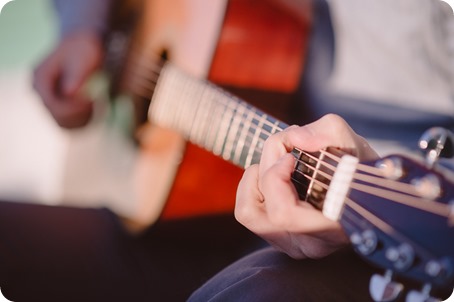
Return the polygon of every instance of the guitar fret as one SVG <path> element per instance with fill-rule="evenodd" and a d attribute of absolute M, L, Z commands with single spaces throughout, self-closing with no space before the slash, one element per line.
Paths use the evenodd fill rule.
<path fill-rule="evenodd" d="M 234 152 L 235 156 L 234 158 L 234 162 L 240 164 L 245 161 L 241 161 L 242 157 L 243 151 L 246 146 L 246 141 L 251 125 L 254 112 L 250 109 L 247 113 L 243 126 L 237 142 L 236 148 Z M 244 104 L 245 108 L 246 106 L 248 105 Z"/>
<path fill-rule="evenodd" d="M 257 152 L 261 152 L 264 146 L 264 142 L 268 139 L 270 135 L 268 131 L 264 132 L 266 131 L 261 130 L 259 134 L 259 139 L 257 143 L 257 147 L 255 151 Z"/>
<path fill-rule="evenodd" d="M 198 144 L 200 139 L 200 125 L 202 121 L 200 117 L 201 104 L 203 99 L 203 90 L 200 89 L 200 87 L 196 86 L 196 83 L 191 83 L 191 94 L 188 95 L 193 98 L 192 99 L 196 101 L 196 102 L 195 106 L 191 106 L 192 112 L 193 112 L 192 117 L 192 121 L 191 125 L 189 129 L 189 135 L 190 140 Z"/>
<path fill-rule="evenodd" d="M 262 127 L 264 131 L 261 132 L 268 136 L 264 139 L 266 140 L 273 132 L 275 128 L 274 124 L 274 120 L 269 116 L 268 115 L 265 123 L 264 123 Z"/>
<path fill-rule="evenodd" d="M 246 168 L 250 166 L 252 164 L 254 164 L 258 162 L 252 160 L 255 158 L 254 154 L 255 154 L 259 143 L 259 139 L 261 131 L 261 129 L 267 118 L 267 115 L 263 113 L 258 121 L 257 127 L 255 129 L 254 134 L 251 145 L 249 149 L 248 155 L 246 159 L 244 167 Z"/>
<path fill-rule="evenodd" d="M 170 126 L 171 124 L 170 118 L 171 119 L 170 113 L 168 113 L 172 110 L 166 110 L 166 105 L 171 106 L 170 100 L 172 99 L 172 95 L 173 91 L 170 89 L 156 89 L 154 96 L 153 94 L 153 99 L 152 103 L 153 107 L 151 109 L 152 119 L 157 123 L 163 126 L 167 125 Z M 174 78 L 169 73 L 163 72 L 156 86 L 163 87 L 172 86 Z"/>
<path fill-rule="evenodd" d="M 222 153 L 222 157 L 226 160 L 230 160 L 231 158 L 231 153 L 233 148 L 234 138 L 230 137 L 233 135 L 231 134 L 236 135 L 237 131 L 236 132 L 235 126 L 237 129 L 238 125 L 236 122 L 237 120 L 237 110 L 240 106 L 241 107 L 239 103 L 235 102 L 228 102 L 228 107 L 232 107 L 232 115 L 231 118 L 228 129 L 227 128 L 226 138 L 224 142 L 223 152 Z M 230 105 L 232 104 L 234 105 L 233 107 Z"/>
<path fill-rule="evenodd" d="M 210 99 L 211 93 L 209 89 L 204 89 L 203 87 L 199 87 L 201 93 L 199 107 L 196 118 L 198 121 L 197 127 L 195 131 L 197 135 L 196 142 L 199 146 L 205 147 L 205 142 L 206 138 L 209 128 L 210 122 L 211 122 L 208 108 L 210 108 Z"/>
<path fill-rule="evenodd" d="M 166 89 L 168 90 L 166 102 L 169 108 L 163 109 L 163 113 L 167 122 L 167 127 L 177 127 L 179 118 L 179 116 L 182 113 L 178 110 L 178 106 L 175 106 L 175 101 L 180 97 L 176 94 L 182 90 L 180 89 Z M 169 81 L 166 83 L 168 87 L 172 87 L 179 86 L 178 78 L 178 74 L 168 74 Z"/>
<path fill-rule="evenodd" d="M 209 125 L 214 125 L 209 127 L 205 142 L 205 147 L 208 149 L 213 151 L 219 131 L 221 124 L 220 120 L 221 120 L 224 113 L 224 109 L 223 105 L 220 100 L 219 92 L 215 89 L 211 89 L 212 97 L 210 98 L 211 102 L 209 111 L 207 112 L 213 113 L 209 115 L 211 116 Z M 217 153 L 218 156 L 221 153 Z"/>
<path fill-rule="evenodd" d="M 182 125 L 182 121 L 186 116 L 182 113 L 184 112 L 181 108 L 181 103 L 186 106 L 188 106 L 188 102 L 185 101 L 183 97 L 185 95 L 183 92 L 185 89 L 185 85 L 186 83 L 182 77 L 180 73 L 177 73 L 174 78 L 174 83 L 171 95 L 171 99 L 168 101 L 172 103 L 173 110 L 169 110 L 169 114 L 174 112 L 172 120 L 172 126 L 180 131 L 184 129 Z"/>
<path fill-rule="evenodd" d="M 167 101 L 170 107 L 165 112 L 169 115 L 168 122 L 167 126 L 168 126 L 177 130 L 186 136 L 188 135 L 187 132 L 188 126 L 192 121 L 192 117 L 193 115 L 191 111 L 192 107 L 192 97 L 189 91 L 191 82 L 191 80 L 180 72 L 176 72 L 172 69 L 170 69 L 169 74 L 173 75 L 172 80 L 166 88 L 169 92 Z"/>
<path fill-rule="evenodd" d="M 158 121 L 162 118 L 161 116 L 162 106 L 160 106 L 162 101 L 163 97 L 161 97 L 162 93 L 162 89 L 156 89 L 156 90 L 153 95 L 154 102 L 151 102 L 150 107 L 148 114 L 150 115 L 150 120 L 154 121 L 154 122 Z M 162 76 L 158 78 L 157 86 L 162 84 L 161 83 L 165 80 L 165 78 L 163 74 Z"/>
<path fill-rule="evenodd" d="M 161 126 L 173 128 L 180 132 L 190 141 L 240 166 L 246 167 L 259 161 L 264 142 L 270 135 L 282 130 L 285 125 L 273 118 L 211 84 L 194 79 L 175 68 L 168 63 L 162 70 L 153 96 L 150 116 Z"/>
<path fill-rule="evenodd" d="M 270 133 L 271 135 L 277 133 L 279 129 L 278 128 L 279 121 L 275 120 L 273 124 L 272 129 Z"/>
<path fill-rule="evenodd" d="M 216 100 L 217 92 L 212 86 L 206 86 L 204 90 L 203 98 L 204 98 L 203 106 L 202 106 L 204 115 L 201 118 L 204 122 L 201 132 L 200 145 L 205 147 L 208 150 L 212 151 L 212 144 L 208 145 L 208 140 L 211 139 L 213 130 L 218 128 L 215 126 L 219 126 L 219 120 L 214 113 L 215 109 L 219 108 L 219 102 Z"/>
<path fill-rule="evenodd" d="M 316 162 L 316 164 L 312 173 L 312 175 L 311 179 L 309 183 L 308 189 L 307 190 L 309 196 L 311 192 L 312 192 L 314 184 L 317 178 L 317 175 L 320 169 L 322 161 L 324 160 L 325 154 L 323 153 L 321 153 Z"/>
<path fill-rule="evenodd" d="M 223 113 L 219 131 L 216 139 L 214 151 L 215 154 L 220 155 L 223 153 L 224 148 L 224 144 L 230 123 L 231 123 L 231 119 L 233 115 L 233 111 L 232 110 L 228 110 L 228 108 L 230 104 L 228 101 L 224 106 L 224 111 Z"/>
<path fill-rule="evenodd" d="M 244 125 L 242 121 L 246 112 L 246 107 L 244 103 L 238 102 L 236 113 L 232 122 L 232 125 L 230 131 L 233 135 L 229 135 L 230 145 L 231 146 L 230 151 L 230 159 L 233 163 L 238 164 L 238 161 L 234 158 L 236 158 L 236 154 L 235 153 L 237 149 L 239 142 L 240 135 Z"/>
<path fill-rule="evenodd" d="M 252 143 L 253 135 L 250 131 L 251 126 L 252 128 L 252 123 L 250 123 L 249 128 L 246 133 L 246 135 L 244 139 L 244 143 L 242 148 L 241 149 L 240 154 L 239 165 L 242 167 L 244 167 L 246 163 L 246 161 L 249 155 L 250 149 Z"/>
<path fill-rule="evenodd" d="M 180 74 L 179 79 L 181 82 L 181 87 L 174 87 L 178 89 L 179 97 L 175 99 L 178 103 L 177 108 L 178 108 L 177 127 L 187 138 L 189 138 L 191 129 L 194 123 L 194 117 L 196 106 L 194 106 L 194 102 L 197 102 L 196 96 L 194 92 L 194 85 L 192 81 L 188 80 Z"/>
<path fill-rule="evenodd" d="M 178 74 L 176 75 L 177 85 L 173 85 L 172 92 L 172 98 L 170 101 L 176 100 L 180 103 L 179 106 L 174 106 L 175 110 L 173 115 L 172 126 L 180 132 L 184 127 L 185 122 L 185 118 L 188 118 L 188 115 L 182 113 L 187 112 L 187 108 L 189 104 L 183 97 L 187 95 L 186 91 L 185 93 L 187 83 L 181 79 L 180 75 Z"/>

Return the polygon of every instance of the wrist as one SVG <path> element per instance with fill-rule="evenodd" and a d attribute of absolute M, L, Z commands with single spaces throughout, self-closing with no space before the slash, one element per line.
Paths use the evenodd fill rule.
<path fill-rule="evenodd" d="M 104 55 L 105 49 L 103 37 L 96 32 L 88 29 L 73 29 L 75 30 L 66 33 L 60 37 L 60 45 L 69 52 L 73 52 L 74 50 L 81 49 L 86 51 L 90 50 L 90 52 L 94 53 L 98 56 Z"/>
<path fill-rule="evenodd" d="M 107 33 L 112 0 L 54 0 L 56 9 L 58 14 L 60 29 L 60 37 L 64 37 L 72 34 L 75 32 L 86 32 L 95 33 L 102 40 Z"/>

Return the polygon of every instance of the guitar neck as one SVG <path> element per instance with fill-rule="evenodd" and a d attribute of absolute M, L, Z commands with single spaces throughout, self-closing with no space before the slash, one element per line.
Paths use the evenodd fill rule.
<path fill-rule="evenodd" d="M 278 120 L 214 85 L 206 81 L 199 80 L 184 73 L 167 62 L 162 69 L 154 91 L 149 114 L 152 121 L 161 126 L 174 129 L 186 137 L 188 141 L 198 145 L 230 162 L 243 168 L 259 162 L 264 141 L 271 135 L 285 129 L 288 125 Z"/>
<path fill-rule="evenodd" d="M 189 141 L 242 168 L 246 168 L 259 162 L 265 140 L 270 136 L 285 129 L 288 125 L 267 114 L 209 82 L 197 79 L 184 73 L 168 62 L 163 68 L 158 79 L 153 95 L 149 112 L 151 120 L 158 125 L 176 130 Z M 328 163 L 334 170 L 341 155 L 339 150 L 329 150 L 311 153 L 296 149 L 295 148 L 292 152 L 296 159 L 295 169 L 292 178 L 293 182 L 301 200 L 305 200 L 322 211 L 324 202 L 332 171 L 323 171 Z M 327 163 L 321 165 L 322 161 Z"/>

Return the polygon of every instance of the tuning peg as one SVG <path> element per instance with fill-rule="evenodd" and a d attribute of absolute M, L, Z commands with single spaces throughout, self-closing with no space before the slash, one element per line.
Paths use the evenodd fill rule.
<path fill-rule="evenodd" d="M 408 269 L 413 263 L 415 259 L 415 253 L 412 247 L 409 244 L 403 243 L 397 246 L 392 246 L 387 249 L 385 253 L 386 258 L 393 263 L 395 269 L 402 271 Z"/>
<path fill-rule="evenodd" d="M 425 153 L 426 163 L 429 167 L 432 167 L 438 159 L 439 157 L 450 158 L 454 157 L 454 134 L 450 131 L 444 128 L 438 127 L 433 127 L 424 132 L 419 141 L 419 148 Z"/>
<path fill-rule="evenodd" d="M 371 278 L 369 285 L 369 291 L 374 301 L 379 302 L 383 302 L 394 301 L 400 294 L 403 290 L 403 284 L 392 281 L 392 272 L 388 269 L 384 275 L 374 274 Z"/>
<path fill-rule="evenodd" d="M 406 302 L 438 302 L 442 300 L 440 300 L 430 296 L 429 294 L 430 294 L 431 287 L 429 284 L 425 284 L 422 289 L 421 291 L 413 290 L 408 293 L 406 297 Z"/>
<path fill-rule="evenodd" d="M 361 232 L 355 232 L 351 234 L 350 239 L 351 242 L 355 248 L 358 252 L 364 255 L 368 255 L 370 254 L 377 249 L 378 243 L 378 238 L 376 234 L 373 230 L 368 229 Z"/>

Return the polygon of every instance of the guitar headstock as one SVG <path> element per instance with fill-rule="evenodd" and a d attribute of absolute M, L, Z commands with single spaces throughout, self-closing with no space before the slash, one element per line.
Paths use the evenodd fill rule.
<path fill-rule="evenodd" d="M 340 221 L 355 250 L 367 261 L 385 270 L 383 275 L 373 275 L 370 284 L 370 294 L 375 301 L 394 301 L 404 290 L 401 280 L 409 280 L 413 284 L 419 284 L 419 289 L 409 290 L 405 301 L 431 301 L 434 292 L 450 292 L 454 286 L 454 178 L 452 172 L 436 165 L 437 159 L 443 148 L 438 144 L 427 141 L 426 155 L 426 161 L 398 155 L 391 155 L 375 161 L 359 163 L 356 158 L 328 149 L 326 155 L 313 154 L 314 158 L 329 158 L 323 160 L 322 169 L 311 168 L 312 174 L 311 182 L 316 182 L 319 187 L 323 187 L 323 203 L 314 204 L 329 218 Z M 310 199 L 311 194 L 309 189 L 304 200 Z M 298 161 L 294 174 L 300 174 L 298 165 Z M 314 165 L 303 164 L 307 168 Z"/>
<path fill-rule="evenodd" d="M 372 297 L 377 301 L 393 301 L 401 292 L 404 286 L 392 276 L 404 277 L 420 285 L 420 289 L 412 289 L 406 297 L 407 301 L 426 301 L 435 291 L 450 292 L 454 286 L 454 183 L 451 172 L 435 165 L 439 156 L 447 151 L 452 152 L 451 133 L 436 127 L 425 133 L 419 144 L 426 154 L 425 160 L 421 162 L 417 160 L 397 155 L 392 155 L 376 161 L 359 164 L 351 183 L 349 193 L 339 219 L 357 252 L 368 261 L 384 269 L 384 276 L 374 275 L 371 280 L 370 289 Z"/>
<path fill-rule="evenodd" d="M 400 285 L 391 283 L 390 272 L 434 288 L 452 288 L 454 284 L 454 184 L 444 173 L 428 168 L 412 159 L 396 155 L 392 155 L 377 161 L 359 164 L 350 186 L 350 190 L 339 219 L 357 252 L 366 259 L 389 272 L 382 279 L 377 276 L 372 279 L 371 288 L 372 294 L 375 288 L 384 286 L 377 284 L 383 282 L 400 291 Z M 383 295 L 379 292 L 374 294 L 376 298 Z"/>

